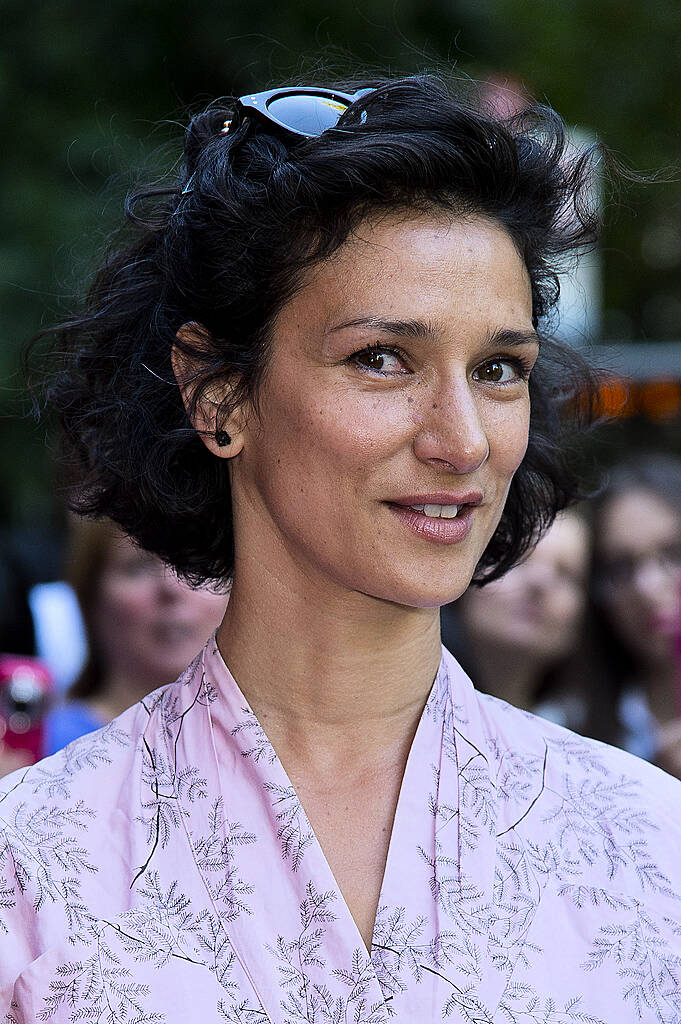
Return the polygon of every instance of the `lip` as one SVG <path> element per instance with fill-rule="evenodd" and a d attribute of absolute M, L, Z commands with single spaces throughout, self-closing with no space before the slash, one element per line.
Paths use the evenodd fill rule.
<path fill-rule="evenodd" d="M 193 632 L 191 624 L 183 623 L 161 622 L 153 626 L 152 630 L 156 638 L 160 639 L 166 642 L 171 642 L 184 641 L 191 637 Z"/>
<path fill-rule="evenodd" d="M 660 635 L 671 636 L 681 633 L 681 623 L 676 615 L 659 613 L 648 616 L 648 628 L 652 633 Z"/>
<path fill-rule="evenodd" d="M 474 507 L 481 505 L 483 496 L 480 492 L 473 491 L 463 494 L 457 494 L 450 492 L 436 492 L 424 494 L 415 494 L 388 500 L 388 504 L 406 507 L 417 505 L 433 504 L 442 505 L 468 505 Z"/>
<path fill-rule="evenodd" d="M 438 544 L 450 545 L 462 542 L 469 535 L 472 525 L 472 519 L 475 513 L 475 507 L 471 505 L 464 507 L 454 519 L 432 518 L 401 504 L 395 503 L 388 503 L 388 507 L 395 516 L 409 529 L 419 537 L 427 541 Z M 435 504 L 464 504 L 464 502 L 447 501 L 429 502 Z M 420 500 L 416 503 L 426 503 Z"/>

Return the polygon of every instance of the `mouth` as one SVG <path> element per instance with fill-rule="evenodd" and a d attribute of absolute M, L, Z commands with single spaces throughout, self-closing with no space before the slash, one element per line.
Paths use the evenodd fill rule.
<path fill-rule="evenodd" d="M 673 637 L 681 633 L 681 623 L 677 615 L 673 614 L 657 613 L 653 613 L 648 616 L 648 628 L 651 633 L 660 636 L 664 636 Z"/>
<path fill-rule="evenodd" d="M 407 507 L 424 515 L 429 518 L 442 518 L 451 519 L 456 518 L 460 510 L 464 509 L 465 505 L 461 504 L 426 504 L 422 505 L 412 505 Z"/>
<path fill-rule="evenodd" d="M 482 496 L 478 491 L 463 495 L 418 495 L 387 502 L 388 506 L 404 525 L 422 539 L 436 543 L 451 544 L 459 543 L 469 534 L 475 510 L 482 502 Z"/>
<path fill-rule="evenodd" d="M 195 634 L 195 629 L 190 625 L 185 623 L 159 622 L 152 629 L 153 634 L 155 641 L 164 644 L 175 644 L 188 642 Z"/>
<path fill-rule="evenodd" d="M 441 492 L 417 495 L 415 494 L 390 500 L 387 504 L 403 508 L 411 509 L 430 518 L 444 518 L 451 519 L 456 518 L 464 509 L 478 507 L 482 502 L 482 493 L 475 491 L 465 493 Z"/>

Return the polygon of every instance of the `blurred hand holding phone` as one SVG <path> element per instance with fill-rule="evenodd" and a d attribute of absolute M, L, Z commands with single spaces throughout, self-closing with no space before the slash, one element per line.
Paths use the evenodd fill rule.
<path fill-rule="evenodd" d="M 43 723 L 45 714 L 50 704 L 53 687 L 50 673 L 41 661 L 30 657 L 11 655 L 0 655 L 0 776 L 21 767 L 35 763 L 43 754 Z"/>

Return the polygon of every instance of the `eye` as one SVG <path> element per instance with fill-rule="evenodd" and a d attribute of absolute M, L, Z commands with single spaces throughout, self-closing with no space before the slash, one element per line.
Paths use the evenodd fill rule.
<path fill-rule="evenodd" d="M 373 372 L 383 376 L 390 376 L 407 372 L 400 354 L 397 350 L 375 346 L 371 346 L 352 355 L 349 360 L 364 371 Z"/>
<path fill-rule="evenodd" d="M 512 383 L 521 380 L 525 380 L 529 377 L 530 367 L 525 365 L 521 360 L 496 358 L 486 362 L 476 369 L 474 373 L 475 378 L 485 383 L 502 384 Z"/>

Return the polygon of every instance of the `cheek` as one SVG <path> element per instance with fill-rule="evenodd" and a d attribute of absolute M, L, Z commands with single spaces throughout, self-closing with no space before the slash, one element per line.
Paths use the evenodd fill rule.
<path fill-rule="evenodd" d="M 520 465 L 527 450 L 529 422 L 529 399 L 527 403 L 516 402 L 494 407 L 487 414 L 484 424 L 489 446 L 489 455 L 486 468 L 489 475 L 491 488 L 495 490 L 496 496 L 492 503 L 495 511 L 486 531 L 486 538 L 489 542 L 503 513 L 513 478 Z"/>
<path fill-rule="evenodd" d="M 188 587 L 183 587 L 181 594 L 184 615 L 201 625 L 206 624 L 211 628 L 218 624 L 223 615 L 227 602 L 227 595 L 215 594 L 208 591 L 197 591 Z"/>
<path fill-rule="evenodd" d="M 462 615 L 465 627 L 474 635 L 483 640 L 490 638 L 494 639 L 505 632 L 505 628 L 509 620 L 509 595 L 511 600 L 516 597 L 516 593 L 503 586 L 498 586 L 496 582 L 488 585 L 481 590 L 473 587 L 466 595 L 462 610 Z"/>
<path fill-rule="evenodd" d="M 148 587 L 137 583 L 113 581 L 102 589 L 98 603 L 99 618 L 107 628 L 118 631 L 134 626 L 145 618 L 151 603 L 151 595 Z"/>
<path fill-rule="evenodd" d="M 414 427 L 398 401 L 332 392 L 323 394 L 318 400 L 300 401 L 300 395 L 291 396 L 292 401 L 282 401 L 273 407 L 267 423 L 263 424 L 261 438 L 268 438 L 269 454 L 267 461 L 275 463 L 275 471 L 288 488 L 306 492 L 328 486 L 328 478 L 334 478 L 340 487 L 350 484 L 357 474 L 365 472 L 379 459 L 397 449 Z"/>
<path fill-rule="evenodd" d="M 638 599 L 632 595 L 628 595 L 627 598 L 613 599 L 605 606 L 606 615 L 615 631 L 634 646 L 638 647 L 637 637 L 641 638 L 641 617 L 643 610 Z"/>
<path fill-rule="evenodd" d="M 569 589 L 562 591 L 558 589 L 554 596 L 552 603 L 552 617 L 563 633 L 571 634 L 574 628 L 578 626 L 583 610 L 584 602 L 581 595 Z"/>
<path fill-rule="evenodd" d="M 581 588 L 578 592 L 573 592 L 570 597 L 566 612 L 566 616 L 570 617 L 573 621 L 579 622 L 582 618 L 585 612 L 586 604 L 586 592 L 585 588 Z"/>
<path fill-rule="evenodd" d="M 525 401 L 514 403 L 512 408 L 498 410 L 488 429 L 488 437 L 490 445 L 490 451 L 496 453 L 501 465 L 512 474 L 518 469 L 527 451 L 530 425 L 530 409 L 529 398 Z"/>

